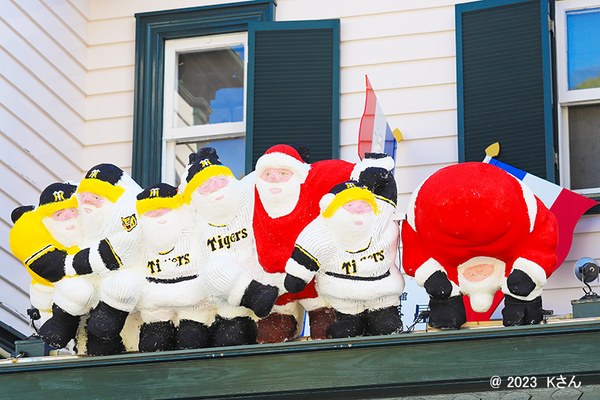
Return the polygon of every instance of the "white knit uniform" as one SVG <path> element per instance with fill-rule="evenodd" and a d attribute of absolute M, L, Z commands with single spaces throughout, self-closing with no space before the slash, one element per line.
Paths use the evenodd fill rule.
<path fill-rule="evenodd" d="M 316 287 L 319 294 L 327 299 L 333 308 L 345 314 L 357 314 L 367 310 L 374 310 L 399 305 L 399 298 L 404 288 L 404 280 L 396 264 L 396 260 L 399 231 L 398 224 L 390 218 L 394 207 L 378 198 L 377 203 L 382 211 L 377 218 L 372 236 L 366 248 L 352 252 L 339 247 L 332 233 L 328 231 L 324 217 L 321 215 L 305 228 L 295 243 L 311 258 L 316 261 L 319 267 L 319 271 L 310 271 L 292 259 L 286 264 L 286 272 L 307 281 L 316 274 Z"/>
<path fill-rule="evenodd" d="M 240 302 L 248 285 L 253 279 L 260 281 L 264 272 L 258 262 L 252 225 L 252 215 L 254 195 L 253 176 L 248 176 L 240 181 L 231 181 L 229 185 L 236 185 L 238 198 L 238 208 L 234 215 L 233 219 L 225 224 L 215 224 L 198 215 L 196 223 L 196 232 L 198 236 L 202 259 L 204 264 L 203 279 L 207 289 L 217 303 L 219 315 L 226 318 L 242 317 L 249 316 L 254 317 L 254 312 L 244 307 L 240 307 Z"/>
<path fill-rule="evenodd" d="M 201 276 L 201 257 L 197 239 L 193 228 L 184 228 L 181 235 L 171 250 L 161 253 L 147 248 L 144 253 L 146 268 L 142 293 L 137 308 L 141 314 L 142 321 L 148 323 L 173 320 L 176 325 L 180 319 L 189 319 L 209 325 L 214 321 L 214 304 L 210 301 L 203 284 Z"/>
<path fill-rule="evenodd" d="M 72 265 L 73 255 L 68 256 L 66 262 L 66 274 L 79 282 L 80 286 L 76 299 L 72 297 L 76 294 L 72 290 L 74 283 L 63 290 L 58 284 L 55 296 L 55 303 L 73 315 L 83 315 L 102 301 L 114 308 L 124 311 L 131 312 L 138 301 L 141 290 L 141 280 L 139 274 L 129 267 L 135 267 L 140 263 L 141 229 L 137 226 L 139 219 L 135 205 L 137 190 L 132 184 L 109 209 L 108 223 L 103 225 L 104 229 L 82 239 L 78 247 L 82 249 L 89 247 L 89 260 L 90 266 L 94 272 L 88 275 L 78 276 Z M 118 257 L 121 266 L 115 270 L 107 269 L 98 250 L 99 242 L 107 238 L 112 250 Z M 90 298 L 88 302 L 82 302 L 81 298 Z M 85 289 L 91 293 L 82 293 Z M 87 281 L 87 285 L 82 281 Z"/>

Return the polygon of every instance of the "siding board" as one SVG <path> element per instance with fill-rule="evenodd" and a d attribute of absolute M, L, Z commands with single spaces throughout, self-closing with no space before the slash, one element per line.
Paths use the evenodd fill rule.
<path fill-rule="evenodd" d="M 14 59 L 16 63 L 20 64 L 17 68 L 26 70 L 21 73 L 32 75 L 46 86 L 58 97 L 76 111 L 79 116 L 83 117 L 85 113 L 84 103 L 85 93 L 59 70 L 58 70 L 45 58 L 35 49 L 4 22 L 0 19 L 0 49 Z M 1 71 L 6 71 L 6 66 L 3 65 Z"/>
<path fill-rule="evenodd" d="M 24 148 L 17 146 L 13 141 L 7 140 L 5 136 L 0 136 L 0 157 L 5 163 L 14 167 L 21 173 L 29 177 L 35 184 L 36 188 L 42 190 L 48 185 L 44 183 L 46 182 L 52 183 L 59 178 L 53 173 L 51 169 L 39 164 L 36 160 L 31 158 Z"/>
<path fill-rule="evenodd" d="M 24 154 L 22 160 L 18 164 L 24 164 L 33 163 L 50 172 L 54 179 L 60 180 L 72 175 L 82 170 L 70 160 L 69 155 L 64 154 L 56 146 L 61 144 L 51 143 L 41 137 L 21 120 L 0 105 L 0 136 L 6 140 L 14 142 L 21 150 Z"/>
<path fill-rule="evenodd" d="M 87 94 L 90 95 L 105 94 L 129 91 L 133 91 L 134 87 L 134 66 L 127 66 L 125 67 L 120 67 L 105 69 L 92 70 L 88 72 L 88 87 Z"/>
<path fill-rule="evenodd" d="M 348 67 L 362 65 L 369 65 L 385 63 L 449 57 L 454 57 L 456 52 L 454 47 L 455 43 L 454 31 L 446 31 L 419 35 L 385 38 L 346 42 L 342 42 L 341 49 L 341 63 L 342 67 Z"/>
<path fill-rule="evenodd" d="M 26 97 L 28 101 L 34 104 L 47 115 L 52 117 L 53 120 L 73 137 L 81 141 L 83 134 L 83 127 L 84 121 L 82 115 L 78 114 L 70 105 L 59 98 L 41 81 L 36 78 L 31 72 L 25 69 L 4 51 L 0 51 L 0 64 L 2 68 L 0 75 Z M 83 98 L 81 98 L 81 104 L 83 104 Z"/>
<path fill-rule="evenodd" d="M 409 88 L 386 91 L 376 91 L 377 98 L 386 116 L 394 115 L 429 112 L 433 111 L 456 110 L 456 84 L 450 84 L 427 87 Z M 364 93 L 348 94 L 341 97 L 341 119 L 351 118 L 362 115 L 364 108 L 365 94 Z"/>
<path fill-rule="evenodd" d="M 381 90 L 449 84 L 455 84 L 456 80 L 456 62 L 454 58 L 450 57 L 440 58 L 363 66 L 343 68 L 341 72 L 341 93 L 344 94 L 358 92 L 364 95 L 365 89 L 365 81 L 364 76 L 367 75 L 372 85 L 376 92 Z"/>
<path fill-rule="evenodd" d="M 133 40 L 116 43 L 95 45 L 89 48 L 89 60 L 88 69 L 92 70 L 97 69 L 112 68 L 117 67 L 130 66 L 134 65 L 134 52 L 135 44 Z"/>
<path fill-rule="evenodd" d="M 86 65 L 87 51 L 87 47 L 85 42 L 63 21 L 48 7 L 46 7 L 44 2 L 40 0 L 36 1 L 26 0 L 11 0 L 25 13 L 31 18 L 34 23 L 50 37 L 62 48 L 82 67 Z"/>
<path fill-rule="evenodd" d="M 114 43 L 119 43 L 134 37 L 135 35 L 135 19 L 132 15 L 127 17 L 95 21 L 91 21 L 89 25 L 89 44 L 90 46 Z"/>
<path fill-rule="evenodd" d="M 44 57 L 48 59 L 57 70 L 61 71 L 78 86 L 81 90 L 85 90 L 85 81 L 86 83 L 85 69 L 82 64 L 77 61 L 62 47 L 43 30 L 36 25 L 29 16 L 25 14 L 11 2 L 3 2 L 2 10 L 0 17 L 16 32 L 33 47 L 37 49 Z"/>
<path fill-rule="evenodd" d="M 88 26 L 89 20 L 82 11 L 77 6 L 84 3 L 89 3 L 89 1 L 82 1 L 78 0 L 74 1 L 60 0 L 41 0 L 53 14 L 54 14 L 64 23 L 67 28 L 72 31 L 85 43 L 89 44 L 89 31 Z"/>
<path fill-rule="evenodd" d="M 30 128 L 36 132 L 43 138 L 59 145 L 62 152 L 67 155 L 66 157 L 77 165 L 81 164 L 81 158 L 80 153 L 83 146 L 82 142 L 72 135 L 69 132 L 42 109 L 25 96 L 0 75 L 0 102 L 8 110 L 22 121 L 27 121 Z"/>
<path fill-rule="evenodd" d="M 420 9 L 416 10 L 391 12 L 373 15 L 361 15 L 344 19 L 342 26 L 341 37 L 342 41 L 373 39 L 379 39 L 385 37 L 416 35 L 435 32 L 454 31 L 454 5 L 445 7 L 430 9 Z"/>

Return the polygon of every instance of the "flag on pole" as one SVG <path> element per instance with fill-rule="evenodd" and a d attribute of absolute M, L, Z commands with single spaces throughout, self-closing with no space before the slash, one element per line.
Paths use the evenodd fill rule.
<path fill-rule="evenodd" d="M 364 158 L 364 154 L 369 152 L 382 153 L 388 153 L 395 161 L 396 143 L 402 140 L 402 135 L 399 129 L 392 131 L 379 104 L 374 91 L 367 76 L 366 76 L 366 96 L 364 112 L 361 121 L 359 130 L 358 153 L 361 160 Z"/>
<path fill-rule="evenodd" d="M 559 233 L 559 240 L 557 250 L 557 256 L 558 260 L 556 265 L 554 271 L 563 263 L 566 258 L 571 247 L 575 225 L 583 214 L 589 209 L 598 203 L 593 200 L 538 177 L 504 163 L 493 158 L 499 154 L 499 144 L 495 143 L 486 149 L 486 156 L 483 162 L 494 165 L 504 170 L 521 181 L 532 190 L 532 191 L 556 217 L 558 223 Z"/>

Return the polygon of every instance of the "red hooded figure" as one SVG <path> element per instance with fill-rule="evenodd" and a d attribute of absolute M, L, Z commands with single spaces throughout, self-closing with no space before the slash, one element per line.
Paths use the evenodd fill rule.
<path fill-rule="evenodd" d="M 462 295 L 468 296 L 474 312 L 485 312 L 489 310 L 497 291 L 501 290 L 505 296 L 505 307 L 503 311 L 503 323 L 507 326 L 539 323 L 542 318 L 541 291 L 557 260 L 558 227 L 554 216 L 529 188 L 501 169 L 486 163 L 464 163 L 443 168 L 432 175 L 413 193 L 402 229 L 403 253 L 402 261 L 405 272 L 416 279 L 416 283 L 424 287 L 430 296 L 430 325 L 437 328 L 457 329 L 467 320 Z"/>
<path fill-rule="evenodd" d="M 283 288 L 283 279 L 285 275 L 285 267 L 292 254 L 297 237 L 304 228 L 320 214 L 319 200 L 336 185 L 345 182 L 369 167 L 385 167 L 389 172 L 394 166 L 393 160 L 387 155 L 370 155 L 356 165 L 342 160 L 326 160 L 308 164 L 309 150 L 304 146 L 275 145 L 257 160 L 256 169 L 256 189 L 253 225 L 259 262 L 267 275 L 266 281 Z M 279 342 L 293 339 L 297 333 L 299 312 L 304 313 L 297 303 L 309 312 L 312 339 L 328 337 L 328 328 L 335 320 L 335 315 L 324 300 L 317 295 L 314 282 L 312 280 L 301 293 L 283 293 L 279 298 L 270 316 L 258 322 L 258 343 Z"/>

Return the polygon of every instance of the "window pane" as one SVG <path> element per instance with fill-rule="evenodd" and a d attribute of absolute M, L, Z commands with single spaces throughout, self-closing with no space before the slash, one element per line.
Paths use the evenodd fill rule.
<path fill-rule="evenodd" d="M 181 127 L 243 121 L 244 97 L 244 45 L 236 45 L 215 49 L 177 53 L 177 74 L 178 78 L 174 127 Z"/>
<path fill-rule="evenodd" d="M 568 84 L 569 90 L 600 87 L 600 8 L 592 8 L 566 12 L 567 28 L 567 52 L 568 74 Z"/>
<path fill-rule="evenodd" d="M 229 168 L 239 180 L 245 175 L 245 138 L 233 138 L 235 139 L 213 140 L 203 140 L 194 142 L 178 143 L 176 146 L 176 158 L 177 180 L 176 184 L 180 185 L 180 178 L 188 162 L 190 153 L 195 153 L 200 149 L 207 146 L 212 147 L 216 150 L 223 165 Z"/>
<path fill-rule="evenodd" d="M 571 182 L 571 189 L 579 189 L 596 188 L 600 187 L 600 105 L 590 105 L 588 106 L 573 106 L 568 108 L 569 116 L 569 139 Z"/>

